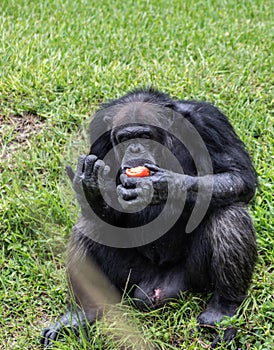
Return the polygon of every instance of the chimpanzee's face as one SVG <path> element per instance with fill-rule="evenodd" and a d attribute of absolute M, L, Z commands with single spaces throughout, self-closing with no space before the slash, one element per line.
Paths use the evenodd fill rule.
<path fill-rule="evenodd" d="M 160 138 L 157 128 L 149 125 L 129 124 L 119 128 L 115 130 L 113 130 L 112 135 L 113 144 L 120 147 L 115 147 L 116 153 L 116 158 L 120 163 L 122 169 L 135 166 L 144 165 L 144 163 L 148 163 L 157 164 L 157 160 L 160 157 L 158 143 L 159 141 L 164 142 Z"/>
<path fill-rule="evenodd" d="M 146 105 L 145 110 L 143 105 L 139 104 L 133 108 L 131 105 L 123 110 L 118 116 L 114 117 L 111 133 L 111 140 L 114 147 L 115 145 L 115 153 L 117 161 L 120 162 L 122 169 L 129 167 L 133 167 L 150 163 L 157 165 L 161 156 L 161 147 L 158 146 L 166 143 L 169 136 L 160 127 L 154 126 L 159 124 L 159 113 L 154 106 Z"/>

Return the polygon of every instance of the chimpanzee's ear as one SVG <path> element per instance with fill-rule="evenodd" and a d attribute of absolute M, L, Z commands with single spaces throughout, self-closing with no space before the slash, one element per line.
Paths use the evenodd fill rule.
<path fill-rule="evenodd" d="M 190 114 L 194 111 L 194 108 L 195 106 L 187 101 L 176 101 L 175 106 L 175 108 L 176 112 L 177 112 L 187 118 L 188 118 Z"/>

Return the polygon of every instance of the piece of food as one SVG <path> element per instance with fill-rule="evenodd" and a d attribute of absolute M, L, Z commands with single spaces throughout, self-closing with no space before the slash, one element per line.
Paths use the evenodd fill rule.
<path fill-rule="evenodd" d="M 136 166 L 138 167 L 130 168 L 126 169 L 126 175 L 129 177 L 145 177 L 150 175 L 150 173 L 149 169 L 143 166 Z"/>

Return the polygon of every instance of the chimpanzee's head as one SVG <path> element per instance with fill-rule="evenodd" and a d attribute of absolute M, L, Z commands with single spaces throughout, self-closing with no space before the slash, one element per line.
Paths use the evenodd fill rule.
<path fill-rule="evenodd" d="M 171 136 L 162 128 L 163 124 L 167 124 L 171 121 L 167 119 L 167 115 L 163 113 L 163 107 L 147 103 L 134 102 L 122 105 L 121 108 L 114 117 L 105 116 L 104 121 L 108 123 L 108 126 L 111 130 L 110 138 L 112 145 L 115 149 L 116 161 L 120 162 L 122 169 L 143 165 L 146 163 L 158 164 L 162 154 L 160 145 L 164 145 L 168 147 L 168 144 L 171 143 Z"/>

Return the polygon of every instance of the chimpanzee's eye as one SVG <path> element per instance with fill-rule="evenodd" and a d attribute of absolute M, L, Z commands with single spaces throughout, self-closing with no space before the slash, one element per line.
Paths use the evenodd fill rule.
<path fill-rule="evenodd" d="M 148 133 L 143 133 L 141 137 L 141 138 L 146 139 L 151 139 L 152 137 L 152 135 L 151 134 L 147 132 Z"/>

